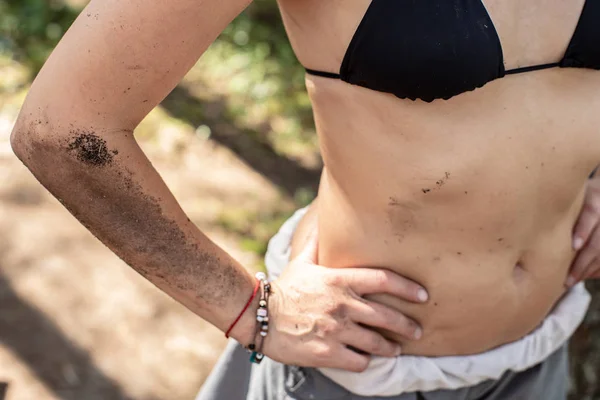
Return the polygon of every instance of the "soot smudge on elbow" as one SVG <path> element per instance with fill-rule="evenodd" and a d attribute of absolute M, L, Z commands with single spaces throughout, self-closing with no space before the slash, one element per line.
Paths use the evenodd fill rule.
<path fill-rule="evenodd" d="M 100 167 L 110 165 L 113 161 L 114 155 L 118 154 L 117 150 L 109 151 L 106 141 L 99 136 L 92 132 L 74 132 L 75 136 L 69 141 L 67 149 L 69 152 L 74 153 L 78 160 L 88 165 Z"/>

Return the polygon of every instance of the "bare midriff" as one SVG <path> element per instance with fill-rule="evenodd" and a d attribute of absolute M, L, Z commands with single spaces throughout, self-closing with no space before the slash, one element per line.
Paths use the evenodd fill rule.
<path fill-rule="evenodd" d="M 407 341 L 388 332 L 383 333 L 402 344 L 404 354 L 435 356 L 475 354 L 521 338 L 536 328 L 565 293 L 564 282 L 574 254 L 571 244 L 572 228 L 581 208 L 586 179 L 600 160 L 600 71 L 557 68 L 509 76 L 447 100 L 413 101 L 355 86 L 336 80 L 307 76 L 307 88 L 312 101 L 324 166 L 319 193 L 311 214 L 317 219 L 319 234 L 319 263 L 332 268 L 363 267 L 386 268 L 423 285 L 431 295 L 427 304 L 415 304 L 385 295 L 375 295 L 370 298 L 397 309 L 421 323 L 424 333 L 420 340 Z M 303 44 L 296 40 L 295 47 L 302 60 Z M 284 20 L 293 34 L 293 27 L 284 11 Z M 299 229 L 310 229 L 306 220 Z"/>

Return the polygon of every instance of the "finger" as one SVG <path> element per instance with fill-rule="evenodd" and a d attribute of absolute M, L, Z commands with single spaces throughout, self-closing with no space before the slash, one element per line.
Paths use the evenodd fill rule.
<path fill-rule="evenodd" d="M 339 339 L 342 342 L 357 349 L 361 350 L 371 355 L 375 355 L 385 357 L 395 357 L 400 355 L 401 350 L 400 345 L 385 338 L 379 333 L 353 323 L 340 333 Z"/>
<path fill-rule="evenodd" d="M 598 257 L 599 256 L 596 256 L 586 269 L 582 277 L 582 280 L 592 279 L 598 277 L 600 270 L 600 261 Z"/>
<path fill-rule="evenodd" d="M 579 252 L 573 263 L 568 277 L 565 283 L 566 287 L 571 287 L 582 279 L 585 274 L 588 267 L 600 253 L 600 230 L 597 226 L 586 243 L 588 244 Z"/>
<path fill-rule="evenodd" d="M 318 260 L 318 229 L 314 228 L 310 233 L 307 238 L 305 243 L 300 253 L 297 258 L 313 264 L 316 264 Z"/>
<path fill-rule="evenodd" d="M 354 321 L 369 326 L 383 328 L 387 330 L 398 334 L 410 340 L 417 340 L 421 338 L 423 332 L 421 327 L 414 321 L 403 314 L 387 306 L 370 301 L 363 302 L 357 301 L 348 305 L 348 316 Z"/>
<path fill-rule="evenodd" d="M 587 247 L 579 253 L 574 261 L 570 271 L 569 275 L 566 280 L 565 285 L 568 287 L 572 287 L 583 278 L 587 268 L 590 264 L 595 258 L 596 254 L 591 248 Z"/>
<path fill-rule="evenodd" d="M 325 359 L 325 367 L 342 369 L 354 372 L 362 372 L 368 368 L 371 356 L 364 354 L 360 354 L 340 344 L 340 348 L 337 354 L 332 354 L 332 356 Z"/>
<path fill-rule="evenodd" d="M 596 201 L 590 200 L 584 204 L 573 232 L 573 249 L 577 250 L 581 249 L 588 240 L 592 232 L 597 225 L 600 218 L 600 204 Z"/>
<path fill-rule="evenodd" d="M 343 274 L 350 288 L 360 296 L 376 293 L 388 293 L 403 299 L 418 303 L 426 302 L 429 297 L 427 291 L 420 285 L 393 272 L 383 269 L 359 268 L 351 268 L 338 271 Z"/>
<path fill-rule="evenodd" d="M 600 278 L 600 258 L 597 257 L 595 261 L 595 265 L 596 265 L 585 279 L 596 279 Z"/>

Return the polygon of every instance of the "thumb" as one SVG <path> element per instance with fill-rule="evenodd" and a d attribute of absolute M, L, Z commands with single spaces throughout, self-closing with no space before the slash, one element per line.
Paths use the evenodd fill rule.
<path fill-rule="evenodd" d="M 303 261 L 308 262 L 313 264 L 317 264 L 318 258 L 318 228 L 314 228 L 307 237 L 305 241 L 302 249 L 300 253 L 297 258 Z"/>

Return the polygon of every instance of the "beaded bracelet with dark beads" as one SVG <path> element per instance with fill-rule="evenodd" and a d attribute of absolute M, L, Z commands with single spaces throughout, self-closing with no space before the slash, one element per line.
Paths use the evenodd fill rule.
<path fill-rule="evenodd" d="M 254 343 L 250 344 L 247 348 L 251 352 L 250 361 L 257 364 L 260 364 L 264 357 L 263 351 L 264 342 L 269 330 L 268 301 L 271 287 L 265 274 L 260 272 L 256 274 L 256 276 L 260 283 L 261 294 L 257 311 L 256 316 L 257 323 L 255 331 L 255 336 L 258 340 L 258 346 Z"/>

